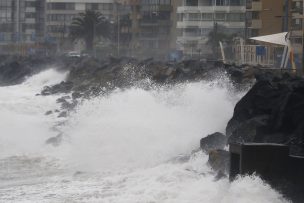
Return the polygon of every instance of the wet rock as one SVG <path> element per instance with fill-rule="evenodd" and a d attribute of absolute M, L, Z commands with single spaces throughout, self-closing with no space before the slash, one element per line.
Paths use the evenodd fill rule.
<path fill-rule="evenodd" d="M 267 123 L 269 119 L 269 115 L 260 115 L 262 116 L 257 116 L 253 118 L 237 124 L 236 125 L 232 125 L 232 123 L 229 123 L 229 128 L 226 129 L 228 133 L 232 132 L 231 135 L 228 140 L 229 143 L 234 143 L 255 142 L 264 142 L 263 138 L 258 137 L 260 136 L 259 132 L 263 132 L 267 127 Z"/>
<path fill-rule="evenodd" d="M 71 98 L 69 97 L 71 96 L 64 96 L 62 97 L 57 99 L 56 101 L 57 103 L 61 103 L 68 102 L 66 100 Z"/>
<path fill-rule="evenodd" d="M 200 141 L 200 146 L 201 148 L 204 152 L 208 152 L 212 150 L 220 149 L 224 149 L 227 143 L 227 139 L 225 135 L 221 133 L 217 132 L 216 133 L 209 135 L 204 138 L 203 137 Z"/>
<path fill-rule="evenodd" d="M 72 98 L 73 100 L 81 98 L 81 97 L 84 95 L 79 92 L 73 92 L 72 94 Z"/>
<path fill-rule="evenodd" d="M 54 137 L 52 137 L 47 140 L 46 139 L 46 144 L 49 144 L 55 146 L 55 147 L 60 145 L 62 141 L 63 137 L 63 136 L 64 135 L 60 134 Z"/>
<path fill-rule="evenodd" d="M 216 177 L 215 175 L 214 181 L 218 181 L 224 178 L 227 178 L 228 177 L 225 173 L 220 170 L 219 172 L 218 170 Z"/>
<path fill-rule="evenodd" d="M 53 111 L 49 110 L 51 111 L 47 111 L 45 114 L 45 115 L 49 115 L 53 114 Z"/>
<path fill-rule="evenodd" d="M 67 113 L 68 112 L 65 111 L 61 112 L 58 116 L 58 118 L 63 118 L 67 117 Z"/>
<path fill-rule="evenodd" d="M 69 82 L 64 82 L 64 81 L 60 83 L 50 87 L 51 86 L 48 86 L 44 87 L 44 88 L 41 93 L 41 95 L 45 96 L 54 94 L 63 93 L 69 93 L 72 89 L 74 85 L 73 82 L 67 81 Z"/>
<path fill-rule="evenodd" d="M 209 156 L 208 163 L 211 167 L 213 170 L 218 172 L 220 171 L 225 174 L 227 174 L 229 170 L 230 160 L 230 154 L 228 151 L 222 150 L 213 150 L 209 152 Z"/>
<path fill-rule="evenodd" d="M 291 153 L 294 155 L 304 155 L 304 83 L 304 79 L 285 74 L 279 77 L 275 74 L 267 73 L 269 74 L 260 75 L 257 79 L 257 83 L 252 88 L 237 104 L 234 110 L 234 114 L 232 118 L 229 122 L 226 128 L 226 133 L 229 138 L 229 143 L 236 142 L 254 142 L 288 144 L 291 148 Z"/>
<path fill-rule="evenodd" d="M 19 84 L 23 82 L 26 78 L 41 71 L 46 69 L 48 65 L 53 64 L 51 63 L 56 63 L 56 60 L 50 60 L 50 58 L 34 57 L 6 57 L 1 59 L 0 60 L 0 86 L 13 85 Z"/>
<path fill-rule="evenodd" d="M 71 103 L 66 101 L 61 103 L 61 109 L 64 109 L 69 111 L 74 109 L 77 105 L 77 101 L 73 100 L 75 101 L 71 102 Z"/>

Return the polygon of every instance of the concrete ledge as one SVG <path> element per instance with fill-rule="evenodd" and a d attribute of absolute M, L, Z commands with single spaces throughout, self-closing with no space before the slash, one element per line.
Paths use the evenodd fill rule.
<path fill-rule="evenodd" d="M 295 202 L 304 202 L 304 157 L 294 156 L 289 156 L 289 148 L 287 145 L 258 143 L 247 143 L 243 144 L 230 144 L 230 172 L 229 177 L 232 182 L 237 175 L 250 175 L 254 173 L 260 176 L 264 180 L 270 183 L 275 188 L 290 198 Z"/>

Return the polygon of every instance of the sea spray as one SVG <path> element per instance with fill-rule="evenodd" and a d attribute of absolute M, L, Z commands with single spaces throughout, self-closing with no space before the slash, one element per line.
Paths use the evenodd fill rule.
<path fill-rule="evenodd" d="M 200 151 L 191 155 L 191 151 L 198 147 L 200 138 L 216 131 L 224 131 L 227 122 L 232 115 L 233 107 L 242 94 L 231 91 L 231 85 L 225 81 L 187 83 L 174 85 L 170 87 L 147 88 L 133 87 L 123 90 L 116 90 L 103 96 L 99 96 L 85 101 L 76 108 L 67 119 L 58 118 L 54 115 L 44 116 L 46 111 L 60 108 L 55 100 L 63 95 L 41 96 L 34 96 L 41 90 L 43 85 L 55 84 L 65 79 L 66 74 L 59 73 L 53 70 L 48 70 L 30 78 L 23 84 L 16 86 L 0 88 L 1 107 L 0 122 L 1 127 L 0 144 L 0 202 L 113 202 L 117 203 L 170 202 L 194 203 L 199 202 L 219 202 L 223 203 L 246 202 L 286 202 L 279 193 L 273 190 L 257 177 L 242 177 L 230 184 L 227 178 L 215 181 L 215 174 L 206 163 L 208 157 Z M 54 126 L 63 133 L 63 141 L 57 148 L 45 143 L 46 139 L 57 135 Z"/>

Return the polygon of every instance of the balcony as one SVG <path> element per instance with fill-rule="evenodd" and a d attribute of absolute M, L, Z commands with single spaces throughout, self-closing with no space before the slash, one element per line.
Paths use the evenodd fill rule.
<path fill-rule="evenodd" d="M 188 27 L 194 28 L 192 27 L 205 28 L 213 28 L 214 26 L 214 21 L 178 21 L 177 24 L 177 28 L 181 29 L 186 28 L 190 28 Z M 221 25 L 226 27 L 235 28 L 245 28 L 245 22 L 217 22 L 218 25 Z"/>
<path fill-rule="evenodd" d="M 25 23 L 30 24 L 35 24 L 36 22 L 35 18 L 26 18 L 25 21 Z"/>
<path fill-rule="evenodd" d="M 159 5 L 159 11 L 167 11 L 171 12 L 173 9 L 171 5 Z"/>
<path fill-rule="evenodd" d="M 262 2 L 257 2 L 253 1 L 251 4 L 251 6 L 246 10 L 251 11 L 262 11 Z"/>
<path fill-rule="evenodd" d="M 150 19 L 144 19 L 140 20 L 140 26 L 171 26 L 172 22 L 170 20 L 166 20 Z"/>
<path fill-rule="evenodd" d="M 259 19 L 252 19 L 254 20 L 250 20 L 252 21 L 247 24 L 249 24 L 248 27 L 252 29 L 261 29 L 262 27 L 262 21 Z"/>
<path fill-rule="evenodd" d="M 239 12 L 244 12 L 246 11 L 246 7 L 244 6 L 182 6 L 177 8 L 177 13 L 214 13 L 215 11 L 230 12 L 234 12 L 232 11 Z"/>
<path fill-rule="evenodd" d="M 178 21 L 177 24 L 177 28 L 184 28 L 193 27 L 208 28 L 212 28 L 214 25 L 213 21 Z"/>
<path fill-rule="evenodd" d="M 25 10 L 25 12 L 30 13 L 35 13 L 36 12 L 36 8 L 34 7 L 26 7 Z"/>

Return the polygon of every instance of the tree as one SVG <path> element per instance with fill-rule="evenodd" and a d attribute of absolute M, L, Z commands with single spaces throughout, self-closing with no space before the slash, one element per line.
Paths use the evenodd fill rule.
<path fill-rule="evenodd" d="M 94 39 L 101 36 L 105 38 L 110 38 L 111 34 L 111 24 L 106 17 L 104 17 L 101 13 L 90 10 L 88 10 L 84 13 L 79 14 L 79 17 L 73 19 L 73 21 L 71 25 L 70 34 L 72 40 L 80 39 L 84 39 L 86 45 L 86 49 L 89 51 L 93 51 L 93 47 Z"/>

